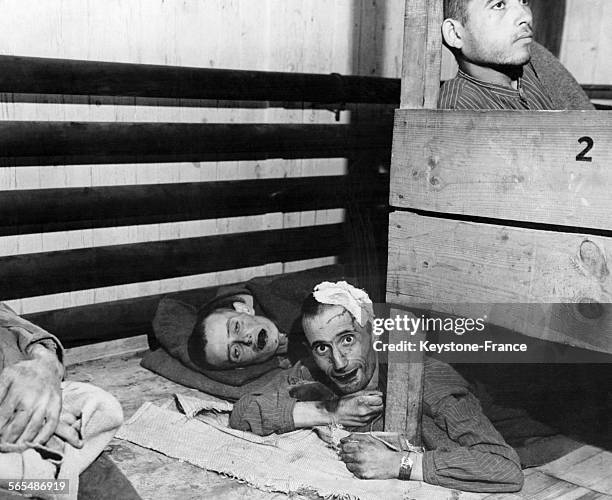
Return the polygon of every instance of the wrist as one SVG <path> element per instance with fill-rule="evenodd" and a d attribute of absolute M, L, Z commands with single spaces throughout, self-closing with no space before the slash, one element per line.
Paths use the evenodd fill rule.
<path fill-rule="evenodd" d="M 50 350 L 40 343 L 37 343 L 28 348 L 28 352 L 30 359 L 38 362 L 52 373 L 54 377 L 56 377 L 58 381 L 62 381 L 64 374 L 64 367 L 57 357 L 56 353 Z"/>
<path fill-rule="evenodd" d="M 319 402 L 296 402 L 293 409 L 293 419 L 296 428 L 300 428 L 332 424 L 333 422 L 337 421 L 335 415 L 324 407 L 326 406 Z"/>
<path fill-rule="evenodd" d="M 398 479 L 403 480 L 411 480 L 412 470 L 414 466 L 414 458 L 412 457 L 413 453 L 409 452 L 405 452 L 400 454 L 401 456 L 398 471 Z"/>

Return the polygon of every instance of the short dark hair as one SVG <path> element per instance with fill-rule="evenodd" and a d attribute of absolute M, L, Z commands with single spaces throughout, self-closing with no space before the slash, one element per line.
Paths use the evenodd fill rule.
<path fill-rule="evenodd" d="M 312 293 L 307 296 L 302 305 L 302 319 L 311 319 L 315 317 L 321 313 L 326 307 L 330 307 L 326 304 L 324 304 L 317 301 Z"/>
<path fill-rule="evenodd" d="M 204 368 L 213 369 L 217 368 L 208 363 L 205 350 L 207 345 L 205 321 L 211 314 L 225 310 L 234 310 L 234 302 L 240 302 L 245 303 L 244 298 L 240 295 L 230 295 L 216 298 L 206 303 L 198 310 L 196 322 L 194 326 L 188 342 L 188 350 L 190 359 L 195 363 Z"/>
<path fill-rule="evenodd" d="M 468 19 L 468 13 L 467 9 L 468 3 L 472 0 L 444 0 L 443 5 L 444 19 L 454 19 L 460 22 L 465 25 Z"/>

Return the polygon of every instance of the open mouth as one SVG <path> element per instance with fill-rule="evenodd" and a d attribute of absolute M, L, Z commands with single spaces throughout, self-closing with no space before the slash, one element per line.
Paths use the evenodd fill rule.
<path fill-rule="evenodd" d="M 352 370 L 341 375 L 337 374 L 334 374 L 334 379 L 338 382 L 342 384 L 345 384 L 352 381 L 356 376 L 358 372 L 359 368 L 357 367 Z"/>
<path fill-rule="evenodd" d="M 257 337 L 257 350 L 261 350 L 266 346 L 267 342 L 268 336 L 265 330 L 263 328 L 259 333 Z"/>

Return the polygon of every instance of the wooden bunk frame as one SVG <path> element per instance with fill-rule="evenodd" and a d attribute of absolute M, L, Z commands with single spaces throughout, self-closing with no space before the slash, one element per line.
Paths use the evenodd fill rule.
<path fill-rule="evenodd" d="M 391 174 L 390 205 L 396 210 L 390 215 L 387 303 L 408 307 L 425 304 L 434 311 L 467 317 L 481 317 L 488 314 L 488 322 L 526 335 L 606 353 L 612 353 L 612 283 L 608 263 L 612 258 L 612 209 L 609 187 L 612 183 L 609 166 L 612 162 L 612 113 L 605 111 L 516 112 L 454 111 L 435 110 L 440 83 L 442 0 L 406 0 L 401 105 L 395 116 Z M 423 366 L 419 359 L 397 356 L 390 361 L 386 429 L 406 432 L 411 439 L 419 441 Z M 493 315 L 488 305 L 498 303 Z"/>

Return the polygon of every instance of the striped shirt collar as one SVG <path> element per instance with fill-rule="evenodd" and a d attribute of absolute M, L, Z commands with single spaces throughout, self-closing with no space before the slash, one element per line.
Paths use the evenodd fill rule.
<path fill-rule="evenodd" d="M 473 77 L 459 69 L 457 77 L 458 76 L 467 80 L 479 86 L 487 88 L 493 92 L 502 95 L 509 97 L 520 97 L 521 95 L 522 82 L 523 78 L 521 77 L 518 78 L 517 89 L 513 89 L 497 84 L 484 81 Z"/>

